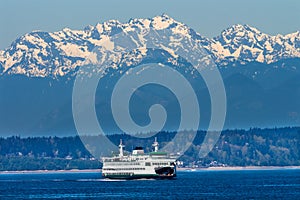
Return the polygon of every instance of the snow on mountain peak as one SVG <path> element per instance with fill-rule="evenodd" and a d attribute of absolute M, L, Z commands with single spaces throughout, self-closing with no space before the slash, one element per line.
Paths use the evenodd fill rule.
<path fill-rule="evenodd" d="M 159 30 L 161 29 L 165 29 L 169 27 L 169 26 L 175 22 L 176 21 L 168 16 L 169 15 L 164 14 L 163 15 L 154 17 L 152 20 L 152 25 L 155 29 Z"/>
<path fill-rule="evenodd" d="M 257 29 L 247 25 L 236 24 L 222 31 L 221 36 L 216 37 L 215 39 L 222 38 L 223 38 L 224 42 L 229 43 L 242 39 L 243 41 L 248 40 L 252 41 L 253 42 L 257 41 L 258 42 L 263 40 L 270 36 L 268 35 L 263 33 Z"/>
<path fill-rule="evenodd" d="M 235 60 L 250 62 L 252 61 L 263 62 L 268 63 L 275 62 L 283 58 L 294 57 L 299 57 L 300 53 L 299 44 L 297 33 L 289 34 L 285 36 L 280 35 L 274 36 L 269 35 L 262 32 L 257 29 L 247 25 L 236 24 L 226 29 L 222 32 L 220 36 L 214 38 L 214 42 L 219 49 L 211 49 L 218 61 L 222 61 L 226 60 L 230 61 Z"/>

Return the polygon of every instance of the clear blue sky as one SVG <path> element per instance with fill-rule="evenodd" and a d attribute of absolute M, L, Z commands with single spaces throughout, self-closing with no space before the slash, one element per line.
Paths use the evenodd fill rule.
<path fill-rule="evenodd" d="M 1 0 L 0 25 L 0 50 L 9 46 L 13 40 L 22 35 L 33 30 L 56 31 L 66 27 L 73 29 L 82 29 L 87 25 L 91 25 L 111 19 L 117 19 L 122 22 L 126 22 L 131 18 L 148 18 L 165 13 L 176 19 L 188 25 L 204 36 L 212 37 L 217 35 L 224 29 L 235 23 L 248 24 L 270 34 L 284 34 L 300 30 L 300 0 L 294 0 L 225 0 L 132 0 L 110 0 L 106 1 L 94 0 L 53 0 L 49 1 L 41 0 Z"/>

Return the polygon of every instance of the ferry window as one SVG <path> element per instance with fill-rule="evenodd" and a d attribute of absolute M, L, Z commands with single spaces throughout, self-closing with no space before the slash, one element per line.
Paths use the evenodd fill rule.
<path fill-rule="evenodd" d="M 151 166 L 151 163 L 150 162 L 146 162 L 145 165 L 146 166 Z"/>

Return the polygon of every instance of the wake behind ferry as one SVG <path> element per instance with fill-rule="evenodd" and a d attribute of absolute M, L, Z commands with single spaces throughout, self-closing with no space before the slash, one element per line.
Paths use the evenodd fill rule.
<path fill-rule="evenodd" d="M 154 151 L 147 154 L 144 151 L 142 147 L 137 147 L 128 155 L 124 155 L 124 145 L 122 144 L 122 140 L 120 140 L 119 151 L 119 155 L 111 157 L 103 157 L 102 159 L 103 161 L 102 176 L 106 178 L 114 179 L 125 179 L 148 178 L 171 178 L 176 177 L 176 164 L 175 166 L 176 159 L 164 152 L 160 152 L 158 149 L 159 144 L 156 137 L 152 146 L 154 147 Z"/>

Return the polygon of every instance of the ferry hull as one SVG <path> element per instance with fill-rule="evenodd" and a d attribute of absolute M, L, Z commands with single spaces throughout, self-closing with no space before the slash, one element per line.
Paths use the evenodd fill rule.
<path fill-rule="evenodd" d="M 102 177 L 110 179 L 172 179 L 177 176 L 176 175 L 176 174 L 170 175 L 166 175 L 150 174 L 141 174 L 125 175 L 114 175 L 108 174 L 110 175 L 102 174 Z"/>

